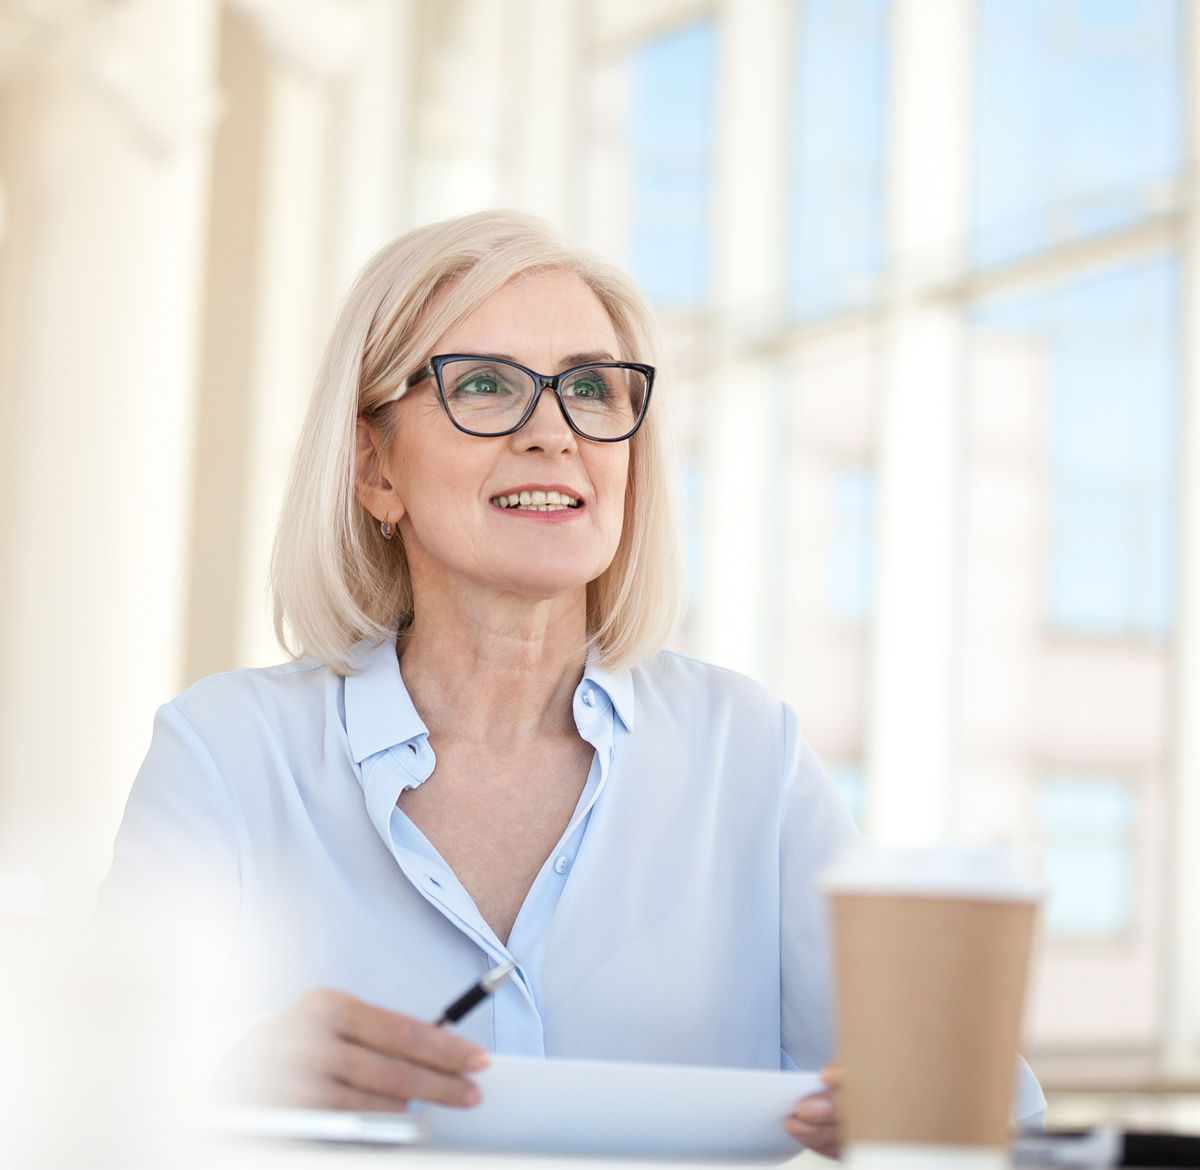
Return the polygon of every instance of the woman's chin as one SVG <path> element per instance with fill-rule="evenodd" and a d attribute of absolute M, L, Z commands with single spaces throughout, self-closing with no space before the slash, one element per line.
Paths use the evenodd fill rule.
<path fill-rule="evenodd" d="M 499 584 L 499 592 L 506 597 L 520 598 L 532 604 L 572 599 L 577 593 L 581 598 L 585 596 L 588 580 L 581 580 L 576 576 L 548 579 L 544 577 L 512 580 Z"/>
<path fill-rule="evenodd" d="M 604 571 L 604 567 L 584 569 L 574 567 L 551 570 L 543 566 L 526 565 L 510 573 L 496 573 L 487 583 L 488 589 L 500 599 L 518 599 L 532 604 L 560 600 L 567 601 L 576 597 L 580 600 L 585 598 L 587 585 Z"/>

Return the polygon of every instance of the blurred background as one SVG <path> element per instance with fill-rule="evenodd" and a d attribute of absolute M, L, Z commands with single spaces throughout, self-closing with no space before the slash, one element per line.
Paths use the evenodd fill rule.
<path fill-rule="evenodd" d="M 790 701 L 864 830 L 895 840 L 1011 841 L 1038 854 L 1049 885 L 1025 1045 L 1060 1121 L 1196 1113 L 1200 1090 L 1200 510 L 1200 195 L 1200 9 L 1177 0 L 0 0 L 0 491 L 0 892 L 57 906 L 85 905 L 99 879 L 157 707 L 203 674 L 280 660 L 268 621 L 264 570 L 291 449 L 335 307 L 357 269 L 380 244 L 414 224 L 494 205 L 538 212 L 632 271 L 660 310 L 668 347 L 658 408 L 672 411 L 685 456 L 691 606 L 676 647 L 754 675 Z"/>

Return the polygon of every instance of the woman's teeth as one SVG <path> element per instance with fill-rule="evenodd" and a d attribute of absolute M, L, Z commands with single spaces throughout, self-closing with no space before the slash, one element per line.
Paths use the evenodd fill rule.
<path fill-rule="evenodd" d="M 495 497 L 490 500 L 491 505 L 503 508 L 546 511 L 579 508 L 581 501 L 569 495 L 556 491 L 527 490 Z"/>

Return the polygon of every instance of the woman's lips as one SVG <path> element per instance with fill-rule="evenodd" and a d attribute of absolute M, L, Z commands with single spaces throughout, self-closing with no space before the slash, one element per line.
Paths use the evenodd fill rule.
<path fill-rule="evenodd" d="M 489 502 L 494 507 L 507 510 L 546 512 L 573 511 L 582 508 L 583 504 L 581 499 L 568 492 L 557 489 L 520 489 L 513 492 L 500 494 L 491 498 Z"/>

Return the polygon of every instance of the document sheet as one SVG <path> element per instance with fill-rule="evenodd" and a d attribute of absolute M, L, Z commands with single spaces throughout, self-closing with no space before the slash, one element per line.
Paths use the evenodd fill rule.
<path fill-rule="evenodd" d="M 628 1155 L 776 1161 L 799 1153 L 799 1147 L 782 1126 L 800 1098 L 823 1087 L 816 1072 L 738 1069 L 691 1066 L 494 1056 L 490 1068 L 472 1077 L 483 1095 L 482 1104 L 466 1111 L 431 1105 L 422 1108 L 431 1146 L 584 1154 Z"/>

